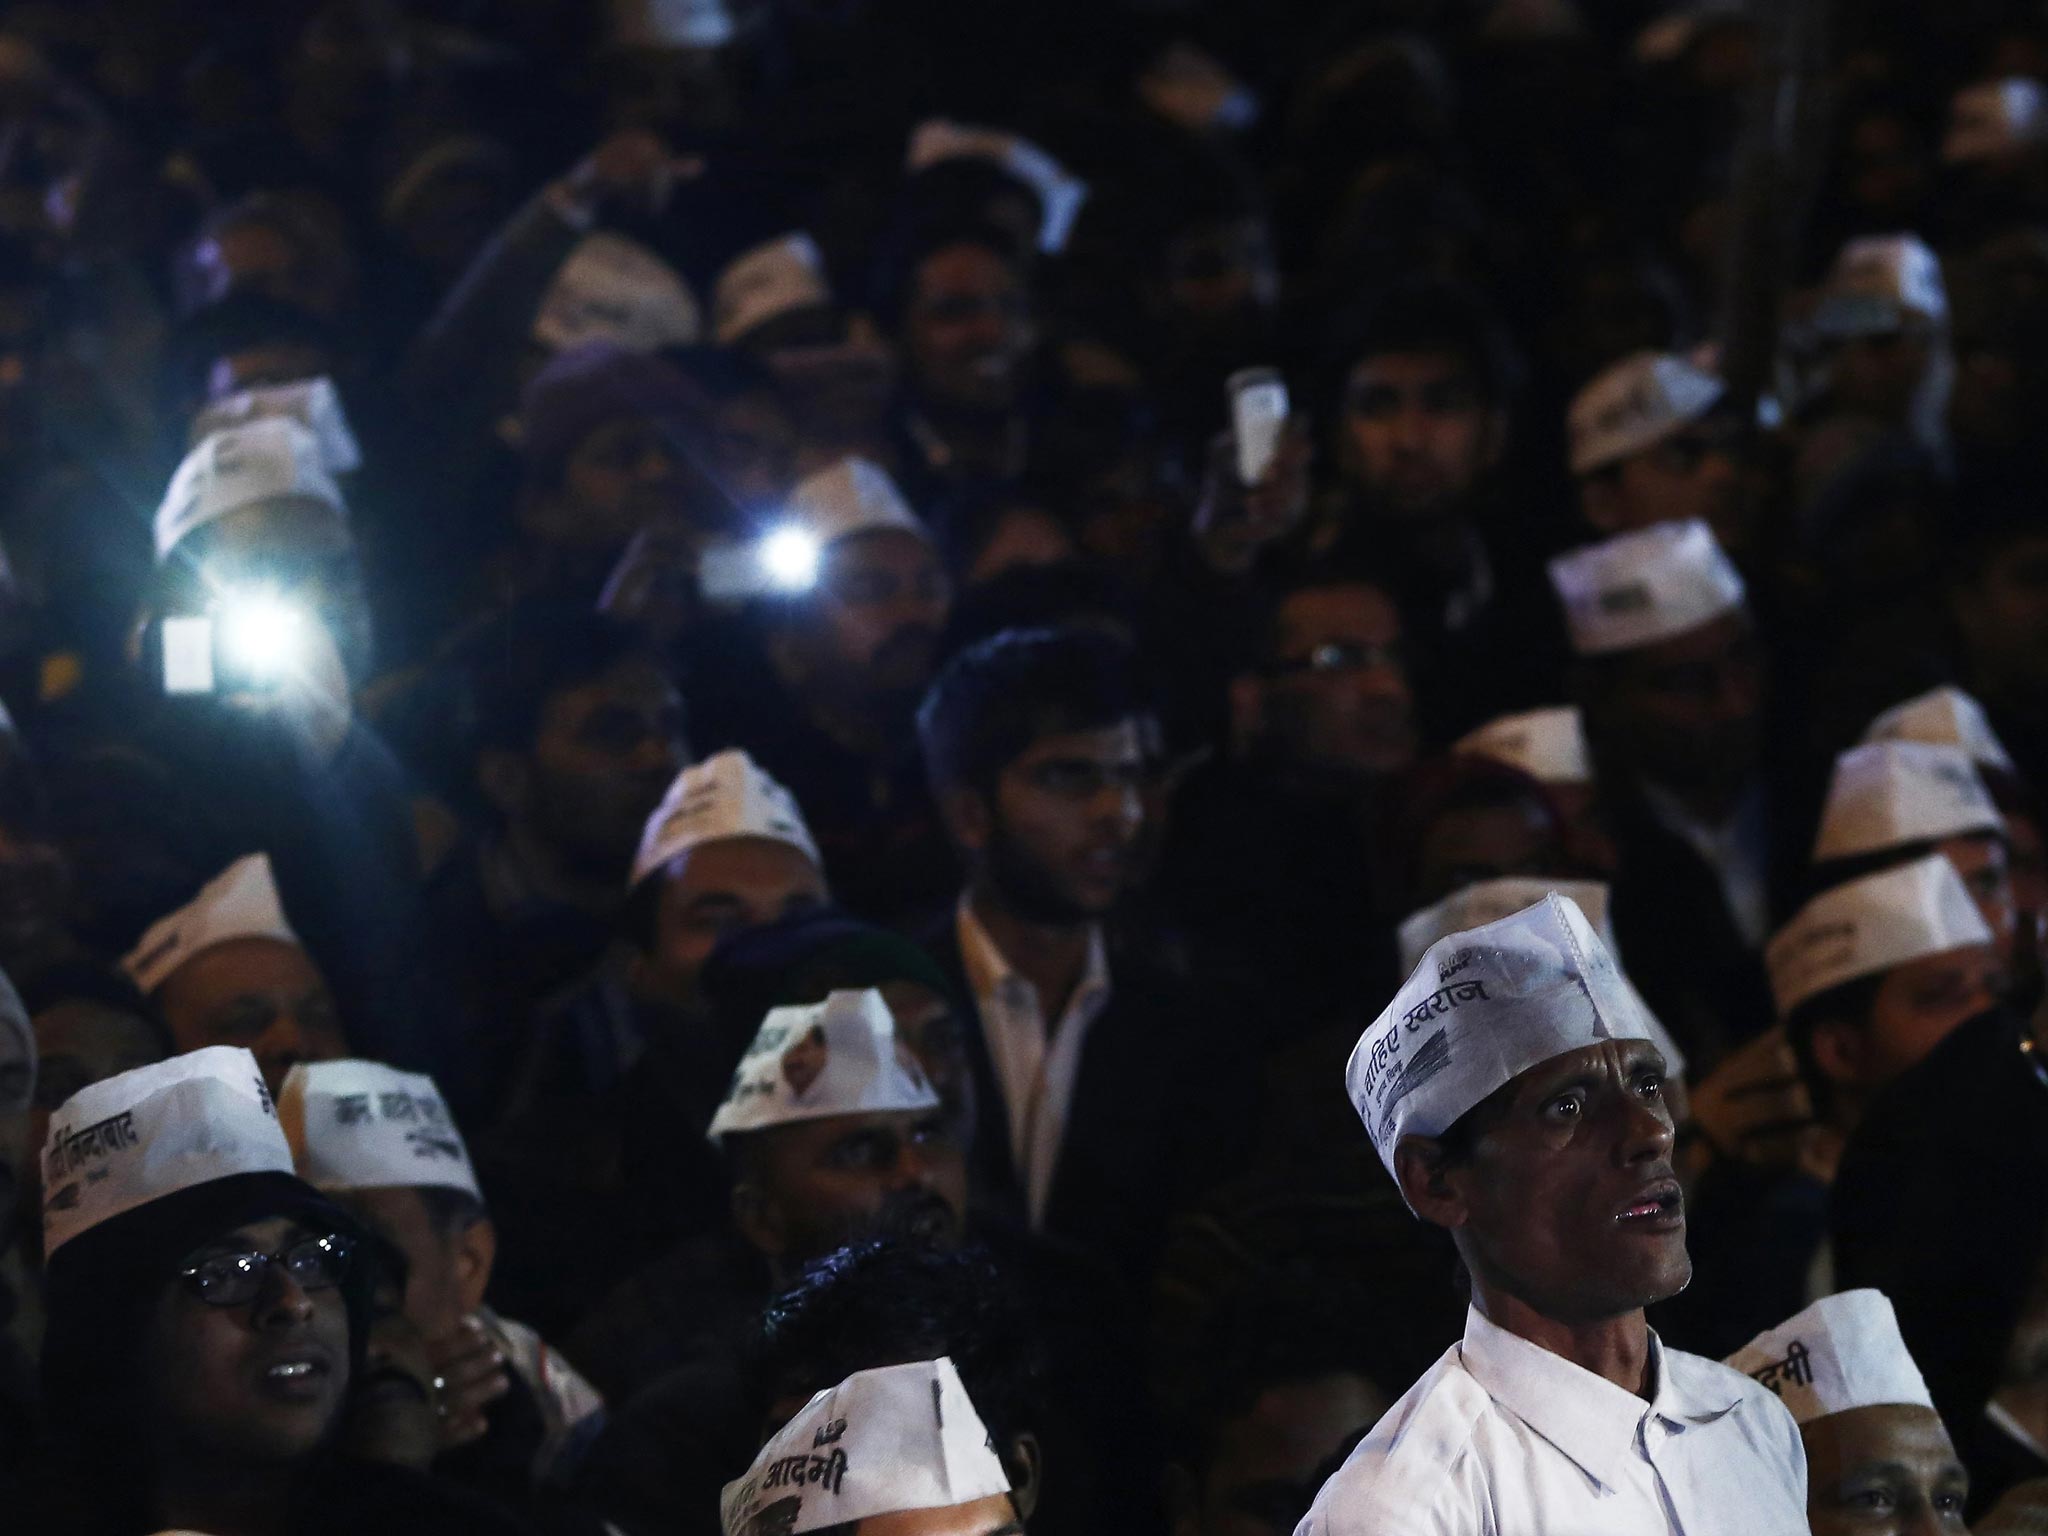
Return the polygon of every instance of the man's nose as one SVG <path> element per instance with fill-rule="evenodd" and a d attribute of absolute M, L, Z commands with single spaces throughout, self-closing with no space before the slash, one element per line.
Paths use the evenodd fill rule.
<path fill-rule="evenodd" d="M 273 1262 L 265 1279 L 253 1319 L 258 1329 L 287 1329 L 310 1320 L 314 1309 L 311 1298 L 282 1262 Z"/>

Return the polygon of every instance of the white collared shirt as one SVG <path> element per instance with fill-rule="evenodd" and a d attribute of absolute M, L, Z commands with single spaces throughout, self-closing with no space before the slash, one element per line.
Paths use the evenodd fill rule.
<path fill-rule="evenodd" d="M 1737 932 L 1748 947 L 1760 950 L 1771 931 L 1766 829 L 1762 796 L 1752 790 L 1725 824 L 1715 827 L 1697 820 L 1673 794 L 1647 781 L 1642 786 L 1645 801 L 1657 821 L 1693 849 L 1714 874 Z"/>
<path fill-rule="evenodd" d="M 1717 1362 L 1663 1348 L 1651 1334 L 1655 1396 L 1649 1402 L 1490 1322 L 1473 1308 L 1463 1337 L 1386 1414 L 1322 1491 L 1295 1536 L 1806 1536 L 1807 1467 L 1799 1432 L 1789 1412 L 1769 1390 Z"/>
<path fill-rule="evenodd" d="M 1111 986 L 1101 928 L 1091 929 L 1087 967 L 1056 1027 L 1049 1032 L 1037 988 L 1010 965 L 963 897 L 956 913 L 957 936 L 968 982 L 973 993 L 983 1035 L 1007 1109 L 1013 1162 L 1025 1184 L 1030 1225 L 1035 1230 L 1042 1228 L 1078 1075 L 1087 1032 L 1109 1003 Z"/>

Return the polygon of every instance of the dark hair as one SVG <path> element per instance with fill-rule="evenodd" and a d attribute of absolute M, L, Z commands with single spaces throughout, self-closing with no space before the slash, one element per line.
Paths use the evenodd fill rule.
<path fill-rule="evenodd" d="M 535 598 L 514 605 L 464 641 L 458 662 L 465 683 L 460 713 L 473 750 L 526 751 L 532 744 L 549 699 L 605 676 L 626 661 L 648 654 L 635 630 L 584 605 L 557 598 Z"/>
<path fill-rule="evenodd" d="M 1389 822 L 1391 844 L 1404 890 L 1413 893 L 1419 882 L 1420 862 L 1428 834 L 1445 815 L 1464 810 L 1517 806 L 1533 807 L 1541 814 L 1561 858 L 1565 842 L 1564 818 L 1549 790 L 1531 775 L 1504 763 L 1468 754 L 1449 754 L 1419 764 L 1402 783 L 1397 811 Z"/>
<path fill-rule="evenodd" d="M 208 373 L 221 357 L 260 346 L 297 345 L 333 356 L 341 350 L 340 336 L 328 322 L 297 306 L 253 291 L 232 294 L 185 317 L 173 327 L 165 348 L 161 374 L 161 400 L 167 415 L 180 419 L 204 396 Z"/>
<path fill-rule="evenodd" d="M 913 219 L 902 223 L 884 245 L 877 263 L 874 285 L 874 310 L 879 321 L 891 332 L 901 329 L 918 271 L 930 257 L 957 246 L 974 246 L 993 253 L 1021 275 L 1026 261 L 1009 235 L 983 218 L 957 215 Z"/>
<path fill-rule="evenodd" d="M 1401 604 L 1398 583 L 1362 564 L 1342 560 L 1334 561 L 1296 561 L 1283 564 L 1271 578 L 1262 584 L 1253 620 L 1244 635 L 1250 653 L 1241 660 L 1256 669 L 1274 658 L 1278 642 L 1280 621 L 1287 604 L 1300 594 L 1348 588 L 1364 588 L 1379 593 L 1401 618 L 1405 632 L 1408 620 Z"/>
<path fill-rule="evenodd" d="M 422 1185 L 416 1187 L 432 1229 L 437 1237 L 446 1240 L 466 1231 L 488 1217 L 488 1211 L 480 1198 L 464 1190 L 438 1185 Z"/>
<path fill-rule="evenodd" d="M 1841 1019 L 1860 1029 L 1868 1023 L 1877 993 L 1887 974 L 1881 972 L 1857 977 L 1803 1000 L 1783 1019 L 1784 1030 L 1818 1115 L 1826 1117 L 1833 1108 L 1835 1096 L 1833 1083 L 1819 1067 L 1813 1046 L 1816 1027 L 1825 1019 Z"/>
<path fill-rule="evenodd" d="M 1039 1331 L 1012 1279 L 988 1251 L 972 1244 L 946 1250 L 892 1238 L 852 1244 L 818 1260 L 763 1312 L 755 1347 L 761 1378 L 776 1395 L 814 1392 L 835 1385 L 856 1371 L 950 1355 L 978 1413 L 999 1449 L 1046 1423 Z"/>
<path fill-rule="evenodd" d="M 165 1058 L 175 1052 L 174 1042 L 153 1002 L 137 989 L 126 973 L 95 960 L 63 960 L 24 974 L 16 983 L 25 1009 L 31 1018 L 47 1009 L 70 1001 L 91 1001 L 144 1022 Z"/>
<path fill-rule="evenodd" d="M 933 786 L 990 790 L 1002 771 L 1043 737 L 1110 726 L 1147 713 L 1151 707 L 1136 674 L 1135 656 L 1129 644 L 1096 627 L 1005 631 L 956 655 L 942 670 L 920 707 L 917 727 Z"/>
<path fill-rule="evenodd" d="M 1362 360 L 1389 354 L 1441 354 L 1454 356 L 1469 370 L 1485 402 L 1494 408 L 1509 404 L 1520 384 L 1521 364 L 1506 333 L 1480 296 L 1469 287 L 1440 279 L 1407 282 L 1384 291 L 1340 317 L 1323 356 L 1322 385 L 1332 419 L 1340 413 L 1350 374 Z"/>

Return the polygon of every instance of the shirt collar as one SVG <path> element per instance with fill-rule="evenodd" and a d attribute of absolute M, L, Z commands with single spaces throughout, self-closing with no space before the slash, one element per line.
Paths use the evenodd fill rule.
<path fill-rule="evenodd" d="M 1740 1400 L 1739 1390 L 1721 1390 L 1710 1377 L 1697 1378 L 1667 1355 L 1653 1330 L 1650 1334 L 1650 1369 L 1656 1387 L 1651 1401 L 1643 1399 L 1524 1338 L 1504 1330 L 1471 1307 L 1461 1348 L 1462 1364 L 1496 1402 L 1507 1408 L 1604 1487 L 1621 1488 L 1643 1419 L 1654 1413 L 1675 1433 L 1723 1416 Z"/>
<path fill-rule="evenodd" d="M 1013 967 L 973 911 L 969 897 L 963 893 L 956 910 L 956 927 L 963 967 L 971 991 L 977 999 L 1031 985 Z M 1098 925 L 1091 927 L 1087 966 L 1069 1004 L 1068 1013 L 1090 1017 L 1106 998 L 1111 987 L 1103 929 Z"/>

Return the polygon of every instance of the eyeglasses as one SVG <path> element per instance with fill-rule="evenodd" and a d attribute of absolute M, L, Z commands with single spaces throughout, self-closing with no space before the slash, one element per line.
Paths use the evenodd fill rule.
<path fill-rule="evenodd" d="M 1381 668 L 1400 670 L 1406 665 L 1399 645 L 1334 641 L 1317 645 L 1304 655 L 1278 659 L 1266 668 L 1268 677 L 1280 678 L 1310 674 L 1348 673 Z"/>
<path fill-rule="evenodd" d="M 179 1274 L 201 1301 L 214 1306 L 235 1306 L 250 1303 L 262 1293 L 273 1268 L 280 1265 L 300 1289 L 309 1292 L 333 1288 L 347 1275 L 356 1245 L 353 1239 L 339 1234 L 331 1234 L 301 1240 L 276 1255 L 257 1251 L 213 1254 L 181 1270 Z"/>

